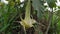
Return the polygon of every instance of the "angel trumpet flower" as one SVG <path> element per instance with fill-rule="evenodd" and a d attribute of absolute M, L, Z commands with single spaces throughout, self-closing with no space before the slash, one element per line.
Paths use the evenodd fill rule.
<path fill-rule="evenodd" d="M 31 4 L 30 0 L 28 0 L 26 7 L 25 18 L 26 19 L 22 19 L 21 17 L 21 22 L 20 23 L 23 27 L 27 29 L 34 26 L 32 25 L 37 22 L 33 19 L 31 18 L 30 17 L 30 16 Z"/>

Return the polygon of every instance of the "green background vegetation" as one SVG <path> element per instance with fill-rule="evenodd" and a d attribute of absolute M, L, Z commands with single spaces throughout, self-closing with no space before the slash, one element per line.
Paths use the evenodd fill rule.
<path fill-rule="evenodd" d="M 6 0 L 9 1 L 8 4 L 6 4 L 2 2 L 0 2 L 0 34 L 25 34 L 26 31 L 27 33 L 28 34 L 60 34 L 60 10 L 57 10 L 56 6 L 57 7 L 59 8 L 57 9 L 60 9 L 60 6 L 58 6 L 56 4 L 57 0 L 31 0 L 31 12 L 30 10 L 31 14 L 30 16 L 32 16 L 30 17 L 36 20 L 38 22 L 36 24 L 32 24 L 35 26 L 28 29 L 27 28 L 25 32 L 21 24 L 19 23 L 21 20 L 20 16 L 22 15 L 23 20 L 25 16 L 25 11 L 28 0 L 23 1 L 25 2 L 20 2 L 20 0 Z M 44 3 L 46 3 L 47 1 L 48 6 L 45 6 Z M 45 8 L 49 7 L 51 10 L 50 11 L 47 9 Z M 23 5 L 23 7 L 20 6 Z M 28 8 L 27 9 L 28 11 Z M 27 12 L 27 14 L 28 14 L 28 13 Z"/>

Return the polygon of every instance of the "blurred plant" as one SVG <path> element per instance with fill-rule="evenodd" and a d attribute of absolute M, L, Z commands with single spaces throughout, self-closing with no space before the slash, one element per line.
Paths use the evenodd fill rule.
<path fill-rule="evenodd" d="M 20 28 L 20 25 L 22 25 L 23 26 L 24 30 L 30 29 L 29 28 L 33 27 L 35 30 L 40 30 L 38 31 L 39 34 L 60 34 L 60 10 L 54 11 L 53 9 L 55 8 L 55 10 L 56 10 L 56 7 L 58 7 L 58 9 L 60 9 L 59 6 L 56 6 L 56 0 L 24 0 L 24 2 L 22 2 L 20 0 L 5 0 L 8 1 L 8 4 L 5 4 L 6 3 L 0 2 L 0 34 L 4 33 L 3 34 L 12 34 L 12 30 L 15 29 L 18 27 Z M 15 24 L 15 22 L 14 21 L 17 20 L 18 21 L 18 20 L 22 22 L 19 22 L 20 24 Z M 52 10 L 50 11 L 48 9 L 46 10 L 46 7 L 49 7 Z M 44 6 L 44 3 L 46 3 L 47 2 L 48 6 Z M 25 14 L 25 16 L 24 15 L 23 16 L 20 16 L 21 14 Z M 20 34 L 21 32 L 18 32 L 18 34 Z M 33 18 L 31 18 L 31 14 Z M 21 4 L 23 7 L 21 7 Z M 36 24 L 35 22 L 37 22 Z M 21 18 L 19 19 L 19 18 Z M 33 19 L 33 18 L 35 18 Z M 23 4 L 23 5 L 22 4 Z M 18 18 L 19 17 L 19 18 Z M 17 18 L 18 18 L 18 19 Z M 24 18 L 24 19 L 23 18 Z M 8 32 L 8 33 L 7 33 Z M 43 33 L 42 33 L 43 32 Z"/>

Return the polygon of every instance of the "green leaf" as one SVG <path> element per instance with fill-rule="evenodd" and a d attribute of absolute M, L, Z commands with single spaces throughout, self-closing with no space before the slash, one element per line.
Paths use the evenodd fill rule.
<path fill-rule="evenodd" d="M 51 8 L 56 7 L 56 2 L 55 4 L 56 0 L 46 0 L 48 4 L 49 7 Z"/>
<path fill-rule="evenodd" d="M 44 10 L 44 6 L 42 4 L 44 3 L 38 0 L 32 0 L 32 3 L 34 10 L 37 10 L 37 16 L 40 20 L 42 18 Z"/>

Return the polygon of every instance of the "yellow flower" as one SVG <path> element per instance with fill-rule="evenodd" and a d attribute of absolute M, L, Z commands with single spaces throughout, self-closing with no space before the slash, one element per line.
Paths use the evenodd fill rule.
<path fill-rule="evenodd" d="M 30 14 L 31 8 L 31 4 L 30 0 L 28 0 L 26 7 L 25 18 L 26 19 L 22 19 L 21 17 L 21 21 L 20 24 L 26 29 L 31 28 L 29 27 L 33 27 L 33 24 L 37 22 L 35 20 L 30 18 Z"/>
<path fill-rule="evenodd" d="M 37 22 L 33 19 L 25 20 L 26 19 L 23 20 L 19 23 L 27 29 L 34 26 L 32 25 Z"/>

